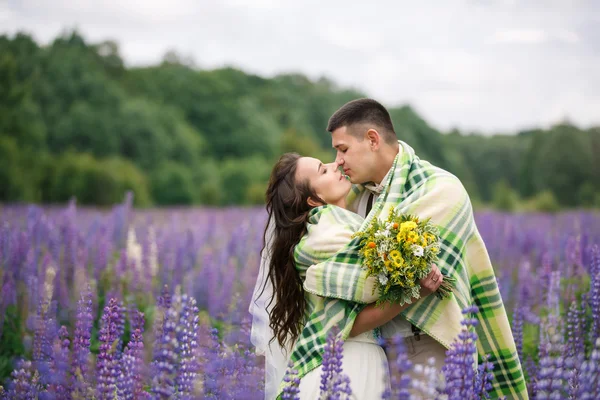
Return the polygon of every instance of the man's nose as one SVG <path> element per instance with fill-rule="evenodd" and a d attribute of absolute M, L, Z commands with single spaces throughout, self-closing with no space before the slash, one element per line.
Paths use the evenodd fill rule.
<path fill-rule="evenodd" d="M 344 160 L 341 153 L 339 151 L 336 155 L 335 163 L 336 163 L 338 167 L 344 164 Z"/>

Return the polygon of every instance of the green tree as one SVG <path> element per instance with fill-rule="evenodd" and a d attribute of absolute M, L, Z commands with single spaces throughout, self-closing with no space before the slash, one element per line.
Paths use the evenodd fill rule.
<path fill-rule="evenodd" d="M 163 205 L 192 204 L 196 198 L 192 175 L 189 169 L 182 165 L 171 162 L 165 162 L 155 171 L 151 178 L 152 194 L 157 204 Z"/>

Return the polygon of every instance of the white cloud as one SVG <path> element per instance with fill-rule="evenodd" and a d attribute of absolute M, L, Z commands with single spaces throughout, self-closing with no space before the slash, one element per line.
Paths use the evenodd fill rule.
<path fill-rule="evenodd" d="M 516 43 L 535 44 L 542 43 L 548 40 L 548 35 L 543 30 L 531 29 L 522 29 L 520 30 L 514 30 L 500 31 L 495 33 L 491 38 L 491 43 Z"/>
<path fill-rule="evenodd" d="M 512 29 L 514 30 L 499 31 L 495 32 L 489 39 L 488 42 L 495 44 L 499 43 L 504 44 L 543 44 L 553 40 L 564 43 L 574 44 L 580 41 L 579 35 L 575 32 L 564 29 L 549 33 L 543 30 L 537 29 Z"/>
<path fill-rule="evenodd" d="M 5 21 L 9 21 L 14 16 L 13 13 L 9 7 L 8 9 L 8 5 L 0 3 L 0 22 Z"/>
<path fill-rule="evenodd" d="M 122 54 L 129 65 L 157 63 L 168 49 L 174 49 L 186 56 L 192 56 L 201 68 L 233 65 L 250 72 L 268 76 L 283 72 L 300 71 L 313 78 L 325 75 L 342 86 L 357 87 L 388 105 L 411 103 L 436 127 L 447 130 L 454 125 L 486 131 L 509 130 L 548 123 L 560 114 L 568 114 L 575 122 L 585 125 L 600 123 L 600 115 L 592 106 L 600 103 L 600 39 L 597 28 L 600 17 L 600 3 L 586 0 L 563 1 L 451 0 L 440 2 L 385 1 L 349 4 L 346 0 L 317 1 L 265 0 L 146 0 L 8 0 L 8 8 L 0 1 L 1 30 L 10 33 L 24 29 L 33 33 L 37 41 L 48 43 L 65 28 L 77 27 L 90 42 L 111 39 L 118 41 Z"/>

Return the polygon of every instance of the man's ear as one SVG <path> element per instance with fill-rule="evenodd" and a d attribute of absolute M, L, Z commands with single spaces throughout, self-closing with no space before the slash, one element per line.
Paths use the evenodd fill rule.
<path fill-rule="evenodd" d="M 310 196 L 307 200 L 308 205 L 312 207 L 317 207 L 323 205 L 321 202 L 316 201 L 311 197 Z"/>
<path fill-rule="evenodd" d="M 367 141 L 368 139 L 370 148 L 374 151 L 379 149 L 380 144 L 381 140 L 381 137 L 378 131 L 374 129 L 369 129 L 366 134 L 366 139 Z"/>

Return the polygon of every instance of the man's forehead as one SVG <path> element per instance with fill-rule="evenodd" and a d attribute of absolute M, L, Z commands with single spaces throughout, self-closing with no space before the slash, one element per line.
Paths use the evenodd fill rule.
<path fill-rule="evenodd" d="M 353 137 L 349 134 L 347 126 L 344 126 L 339 128 L 332 132 L 332 147 L 337 147 L 343 145 L 347 145 L 351 139 Z"/>

